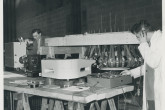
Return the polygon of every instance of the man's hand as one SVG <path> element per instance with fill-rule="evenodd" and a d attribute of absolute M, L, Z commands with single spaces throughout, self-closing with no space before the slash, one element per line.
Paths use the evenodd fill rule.
<path fill-rule="evenodd" d="M 19 37 L 18 40 L 20 42 L 24 42 L 24 39 L 21 37 Z"/>
<path fill-rule="evenodd" d="M 26 44 L 32 44 L 34 42 L 28 39 L 26 39 L 24 40 Z"/>
<path fill-rule="evenodd" d="M 26 44 L 29 42 L 29 39 L 26 39 L 24 40 Z"/>
<path fill-rule="evenodd" d="M 122 75 L 131 75 L 131 72 L 129 70 L 125 70 L 120 73 Z"/>
<path fill-rule="evenodd" d="M 141 42 L 139 43 L 147 42 L 147 33 L 144 31 L 142 31 L 140 35 L 139 41 Z"/>

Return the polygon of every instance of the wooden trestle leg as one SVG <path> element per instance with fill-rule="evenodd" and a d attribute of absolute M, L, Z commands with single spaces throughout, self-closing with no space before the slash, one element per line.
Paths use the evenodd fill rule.
<path fill-rule="evenodd" d="M 13 99 L 16 100 L 17 100 L 17 105 L 16 110 L 30 110 L 29 99 L 27 98 L 29 98 L 28 94 L 22 93 L 14 93 L 13 95 Z"/>

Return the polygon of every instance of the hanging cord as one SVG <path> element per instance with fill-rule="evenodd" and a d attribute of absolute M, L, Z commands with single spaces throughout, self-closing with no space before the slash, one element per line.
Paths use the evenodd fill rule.
<path fill-rule="evenodd" d="M 136 99 L 135 98 L 135 102 L 138 106 L 140 110 L 142 110 L 141 106 L 140 105 Z M 130 93 L 133 98 L 133 95 L 130 91 Z"/>
<path fill-rule="evenodd" d="M 135 98 L 135 102 L 138 106 L 140 110 L 142 110 L 142 109 L 137 100 Z M 125 93 L 123 88 L 122 88 L 124 99 L 125 100 L 127 100 L 127 99 L 124 93 Z M 134 97 L 132 93 L 130 92 L 132 99 Z M 126 102 L 124 101 L 125 103 L 124 104 L 126 105 Z M 124 109 L 125 110 L 125 106 Z"/>
<path fill-rule="evenodd" d="M 126 103 L 125 100 L 127 99 L 124 93 L 125 93 L 123 87 L 122 90 L 124 98 L 124 110 L 125 110 Z"/>
<path fill-rule="evenodd" d="M 140 75 L 138 87 L 137 86 L 138 92 L 137 90 L 137 95 L 140 96 L 140 88 L 141 82 L 142 70 L 142 65 L 140 68 Z"/>

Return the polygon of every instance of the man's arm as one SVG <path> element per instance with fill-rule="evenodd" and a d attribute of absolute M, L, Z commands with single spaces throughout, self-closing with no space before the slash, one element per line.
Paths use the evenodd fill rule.
<path fill-rule="evenodd" d="M 155 37 L 160 37 L 154 42 L 156 42 L 155 45 L 152 46 L 156 46 L 153 48 L 157 48 L 153 50 L 155 51 L 151 50 L 151 49 L 148 44 L 149 43 L 145 42 L 141 43 L 139 47 L 138 46 L 140 53 L 141 51 L 141 54 L 143 57 L 145 61 L 149 66 L 153 68 L 157 68 L 161 60 L 162 55 L 161 54 L 161 47 L 162 49 L 161 43 L 162 45 L 161 37 L 159 36 L 152 36 Z"/>
<path fill-rule="evenodd" d="M 144 75 L 145 69 L 144 70 L 144 65 L 140 66 L 136 68 L 130 70 L 131 76 L 135 78 L 137 78 L 143 75 Z"/>
<path fill-rule="evenodd" d="M 140 66 L 136 68 L 130 70 L 126 70 L 120 73 L 123 75 L 130 75 L 135 78 L 137 78 L 143 75 L 144 75 L 145 69 L 143 64 L 142 66 Z"/>

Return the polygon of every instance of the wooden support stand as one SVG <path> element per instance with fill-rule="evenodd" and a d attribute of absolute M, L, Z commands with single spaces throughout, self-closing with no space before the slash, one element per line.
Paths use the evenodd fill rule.
<path fill-rule="evenodd" d="M 114 101 L 114 97 L 127 92 L 133 91 L 134 87 L 130 85 L 127 85 L 119 87 L 108 89 L 110 88 L 98 88 L 97 92 L 94 92 L 90 90 L 87 90 L 79 92 L 73 92 L 59 88 L 55 89 L 57 90 L 53 90 L 45 88 L 30 88 L 26 86 L 16 86 L 15 84 L 9 83 L 14 81 L 12 80 L 26 80 L 24 79 L 32 80 L 32 78 L 20 77 L 12 78 L 14 77 L 9 78 L 9 76 L 13 76 L 14 73 L 11 73 L 7 72 L 6 75 L 6 79 L 5 77 L 4 83 L 5 97 L 5 102 L 7 102 L 6 106 L 5 104 L 5 109 L 11 110 L 15 110 L 15 108 L 17 108 L 17 110 L 30 110 L 30 107 L 34 107 L 33 106 L 29 106 L 29 100 L 28 98 L 32 95 L 41 96 L 42 98 L 42 104 L 40 107 L 41 101 L 39 104 L 39 109 L 44 110 L 52 109 L 61 110 L 67 109 L 70 110 L 82 110 L 86 109 L 95 110 L 105 110 L 110 108 L 111 110 L 115 110 L 117 109 Z M 17 102 L 17 106 L 15 107 L 13 106 L 15 105 L 14 102 Z M 68 103 L 65 104 L 66 100 Z M 92 104 L 90 105 L 88 107 L 88 104 Z M 123 91 L 124 89 L 124 93 Z M 109 104 L 109 108 L 108 106 Z"/>
<path fill-rule="evenodd" d="M 101 103 L 101 110 L 106 110 L 107 108 L 107 100 L 103 100 Z"/>
<path fill-rule="evenodd" d="M 84 110 L 84 105 L 82 103 L 72 102 L 68 102 L 68 110 Z"/>
<path fill-rule="evenodd" d="M 116 106 L 113 98 L 112 99 L 108 99 L 108 103 L 110 107 L 110 110 L 116 110 Z"/>
<path fill-rule="evenodd" d="M 46 98 L 42 98 L 42 105 L 41 110 L 48 110 L 46 109 L 51 110 L 64 110 L 64 106 L 62 101 L 58 100 L 50 99 Z M 67 110 L 84 110 L 84 105 L 82 103 L 72 102 L 68 102 L 68 106 Z"/>
<path fill-rule="evenodd" d="M 14 106 L 13 101 L 13 95 L 11 91 L 5 91 L 4 94 L 4 110 L 14 110 L 14 107 L 13 104 Z"/>
<path fill-rule="evenodd" d="M 66 103 L 61 100 L 58 100 L 56 99 L 43 97 L 42 100 L 41 110 L 66 110 L 64 109 L 71 110 L 85 110 L 85 104 L 77 102 L 70 101 L 66 104 L 68 105 L 64 107 L 65 104 Z M 10 101 L 11 105 L 10 110 L 14 110 L 15 106 L 14 108 L 14 101 L 17 100 L 17 103 L 16 110 L 30 110 L 29 100 L 27 99 L 32 95 L 30 95 L 23 93 L 11 93 L 10 91 Z M 98 103 L 98 101 L 91 102 L 89 108 L 89 110 L 107 110 L 108 104 L 110 109 L 111 110 L 117 110 L 114 100 L 114 98 L 109 98 L 111 99 L 107 99 L 101 100 L 101 103 Z"/>
<path fill-rule="evenodd" d="M 46 98 L 42 98 L 42 103 L 41 110 L 48 110 L 46 109 L 51 110 L 64 110 L 63 102 L 59 100 L 50 99 Z M 49 102 L 49 103 L 48 104 L 48 102 Z"/>
<path fill-rule="evenodd" d="M 90 106 L 89 110 L 106 110 L 107 108 L 107 102 L 108 102 L 110 109 L 111 110 L 116 110 L 116 106 L 113 98 L 105 100 L 102 101 L 100 106 L 99 107 L 98 101 L 92 102 L 90 105 Z"/>
<path fill-rule="evenodd" d="M 13 93 L 13 100 L 17 100 L 17 103 L 16 110 L 30 110 L 29 99 L 27 98 L 29 98 L 28 94 L 20 93 Z"/>

